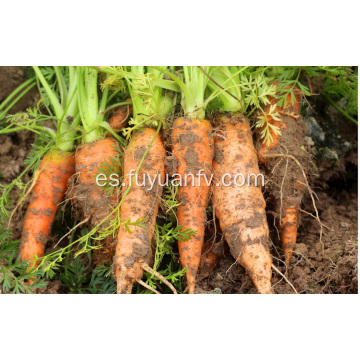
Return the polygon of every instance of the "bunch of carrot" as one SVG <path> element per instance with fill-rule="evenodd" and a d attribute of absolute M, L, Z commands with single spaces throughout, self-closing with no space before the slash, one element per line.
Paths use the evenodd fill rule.
<path fill-rule="evenodd" d="M 163 190 L 158 181 L 150 191 L 148 186 L 150 179 L 157 178 L 164 183 L 166 150 L 160 129 L 170 128 L 170 149 L 176 164 L 176 172 L 183 180 L 192 176 L 196 180 L 180 186 L 177 193 L 177 222 L 180 227 L 194 230 L 195 234 L 178 242 L 180 262 L 186 273 L 188 292 L 194 294 L 200 264 L 213 268 L 220 254 L 212 252 L 208 242 L 204 249 L 204 236 L 207 217 L 206 211 L 210 200 L 233 258 L 248 271 L 259 293 L 272 293 L 271 276 L 272 261 L 268 245 L 269 232 L 265 209 L 265 201 L 260 187 L 253 183 L 248 186 L 237 186 L 234 181 L 229 187 L 222 181 L 227 174 L 233 178 L 238 174 L 259 174 L 258 157 L 264 164 L 281 139 L 274 131 L 272 144 L 264 144 L 258 154 L 255 149 L 249 119 L 244 115 L 246 111 L 241 76 L 246 68 L 183 66 L 180 78 L 171 68 L 134 66 L 117 69 L 126 85 L 131 98 L 115 111 L 109 123 L 105 121 L 110 86 L 105 84 L 100 99 L 98 87 L 98 69 L 81 67 L 69 68 L 68 86 L 60 69 L 55 70 L 60 89 L 57 94 L 49 85 L 38 67 L 33 68 L 49 98 L 57 119 L 56 146 L 42 159 L 39 171 L 35 174 L 35 183 L 23 227 L 21 251 L 22 257 L 35 266 L 43 254 L 56 212 L 65 192 L 78 209 L 83 221 L 99 232 L 109 227 L 109 223 L 118 222 L 117 234 L 103 238 L 111 259 L 113 255 L 113 268 L 118 293 L 131 293 L 135 281 L 148 287 L 142 280 L 144 271 L 152 272 L 153 251 L 152 246 L 157 216 Z M 284 199 L 281 233 L 286 261 L 290 259 L 296 236 L 299 203 L 301 195 Z M 94 182 L 102 163 L 115 157 L 122 159 L 118 166 L 123 176 L 122 191 L 109 196 Z M 174 92 L 180 93 L 183 115 L 168 125 L 167 118 L 174 106 Z M 295 91 L 296 101 L 291 110 L 297 116 L 300 111 L 300 92 Z M 145 178 L 145 186 L 127 176 L 132 172 L 141 179 Z M 206 116 L 206 106 L 212 106 L 211 121 Z M 172 285 L 157 273 L 158 277 L 176 292 Z M 267 107 L 273 106 L 277 100 L 270 98 Z M 285 132 L 286 125 L 284 121 L 278 126 Z M 118 135 L 123 130 L 129 141 Z M 82 140 L 74 152 L 77 137 Z M 298 178 L 299 192 L 304 179 Z M 113 76 L 114 70 L 108 71 L 108 77 Z"/>

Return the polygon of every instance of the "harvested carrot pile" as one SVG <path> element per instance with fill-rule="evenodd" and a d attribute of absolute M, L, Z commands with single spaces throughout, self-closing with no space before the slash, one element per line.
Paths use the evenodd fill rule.
<path fill-rule="evenodd" d="M 357 293 L 357 114 L 358 68 L 345 66 L 315 67 L 187 66 L 35 67 L 16 69 L 16 77 L 12 78 L 13 68 L 0 68 L 0 293 L 189 294 L 249 293 L 266 294 L 289 293 Z"/>

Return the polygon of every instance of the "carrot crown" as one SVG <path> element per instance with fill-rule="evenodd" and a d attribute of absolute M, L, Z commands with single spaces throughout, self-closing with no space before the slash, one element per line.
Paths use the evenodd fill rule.
<path fill-rule="evenodd" d="M 209 80 L 207 73 L 210 67 L 188 66 L 183 66 L 183 79 L 185 80 L 180 79 L 171 72 L 159 67 L 154 66 L 153 68 L 162 72 L 173 80 L 177 84 L 182 95 L 181 102 L 182 107 L 186 116 L 198 119 L 205 119 L 205 109 L 208 101 L 205 101 L 205 90 Z"/>
<path fill-rule="evenodd" d="M 121 81 L 125 81 L 132 99 L 133 111 L 133 117 L 128 123 L 135 126 L 123 129 L 125 135 L 129 137 L 132 131 L 145 127 L 157 127 L 165 124 L 165 119 L 167 115 L 173 107 L 177 98 L 171 94 L 169 90 L 179 90 L 177 85 L 171 81 L 163 79 L 166 67 L 158 67 L 132 66 L 130 67 L 103 68 L 110 75 L 104 84 L 112 84 L 116 83 L 121 85 Z"/>
<path fill-rule="evenodd" d="M 84 140 L 86 144 L 103 138 L 105 131 L 108 131 L 108 125 L 104 120 L 109 88 L 110 87 L 105 85 L 99 105 L 98 86 L 98 71 L 95 69 L 77 66 L 78 78 L 78 101 L 81 121 L 84 129 Z"/>
<path fill-rule="evenodd" d="M 212 92 L 210 99 L 214 97 L 218 99 L 217 106 L 218 110 L 223 111 L 233 112 L 244 111 L 244 104 L 241 89 L 240 75 L 247 67 L 240 68 L 233 66 L 219 66 L 217 67 L 211 67 L 209 74 L 210 80 L 208 84 L 209 88 Z"/>

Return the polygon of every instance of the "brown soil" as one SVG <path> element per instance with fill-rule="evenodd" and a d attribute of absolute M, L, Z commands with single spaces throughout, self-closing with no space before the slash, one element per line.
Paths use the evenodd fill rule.
<path fill-rule="evenodd" d="M 306 150 L 311 154 L 311 166 L 309 166 L 312 187 L 318 200 L 316 203 L 322 223 L 326 226 L 323 230 L 322 245 L 320 241 L 320 227 L 316 219 L 305 213 L 301 213 L 297 242 L 287 273 L 287 278 L 295 288 L 298 293 L 358 293 L 358 216 L 357 161 L 358 157 L 357 146 L 357 127 L 346 119 L 342 118 L 340 114 L 317 98 L 315 102 L 314 111 L 318 122 L 325 132 L 325 142 L 315 142 L 314 146 L 306 146 Z M 250 277 L 242 267 L 236 263 L 230 253 L 226 242 L 224 242 L 224 252 L 217 265 L 208 279 L 203 280 L 198 283 L 198 293 L 256 293 Z M 278 233 L 276 218 L 278 214 L 273 212 L 269 204 L 273 204 L 273 198 L 267 196 L 267 212 L 272 244 L 270 251 L 273 257 L 274 265 L 285 275 L 286 269 Z M 279 275 L 273 272 L 272 282 L 274 293 L 295 293 L 290 285 Z M 310 196 L 305 193 L 301 208 L 308 213 L 315 214 Z M 207 231 L 210 235 L 214 230 L 214 226 L 210 222 Z M 222 237 L 219 232 L 216 237 L 216 242 L 222 241 Z M 219 230 L 219 223 L 215 226 Z"/>
<path fill-rule="evenodd" d="M 11 183 L 26 167 L 24 161 L 28 155 L 32 148 L 31 146 L 35 139 L 35 135 L 30 132 L 24 131 L 6 135 L 0 135 L 0 183 L 5 186 Z M 18 86 L 26 80 L 25 71 L 25 67 L 0 67 L 0 103 Z M 33 107 L 39 99 L 39 95 L 34 87 L 30 92 L 25 95 L 13 108 L 10 113 L 14 113 L 24 111 L 29 107 Z M 26 200 L 21 209 L 12 219 L 11 227 L 13 235 L 13 239 L 19 239 L 22 227 L 22 222 L 27 204 Z M 18 198 L 18 190 L 14 190 L 10 193 L 15 203 Z M 30 175 L 25 175 L 22 182 L 27 182 L 31 180 Z"/>
<path fill-rule="evenodd" d="M 312 185 L 318 199 L 317 204 L 321 220 L 326 227 L 323 234 L 324 252 L 319 241 L 319 224 L 309 215 L 302 213 L 298 235 L 297 245 L 287 273 L 288 279 L 299 293 L 358 293 L 358 231 L 357 220 L 358 216 L 357 169 L 357 126 L 342 118 L 333 108 L 323 103 L 320 98 L 315 98 L 314 105 L 315 117 L 324 131 L 326 138 L 324 143 L 315 143 L 312 150 L 316 160 L 319 177 L 314 180 Z M 250 277 L 242 267 L 236 263 L 229 250 L 225 240 L 220 247 L 222 254 L 215 268 L 207 279 L 198 282 L 196 292 L 201 293 L 217 292 L 228 293 L 257 293 Z M 27 131 L 0 137 L 0 184 L 7 185 L 25 169 L 24 160 L 29 154 L 35 136 Z M 12 67 L 0 67 L 0 102 L 25 79 L 24 68 Z M 284 265 L 282 252 L 272 214 L 268 212 L 268 220 L 272 239 L 271 252 L 276 267 L 284 274 L 286 270 Z M 14 239 L 19 239 L 24 215 L 28 203 L 26 200 L 13 218 L 11 224 Z M 37 92 L 34 88 L 14 108 L 12 112 L 24 111 L 28 106 L 35 106 L 39 98 Z M 274 293 L 294 293 L 292 289 L 279 274 L 273 273 L 272 281 Z M 59 281 L 53 281 L 40 293 L 57 293 L 61 287 Z M 302 209 L 313 214 L 314 213 L 311 200 L 307 194 L 303 198 Z M 210 221 L 205 237 L 207 239 L 213 235 L 214 227 Z M 51 249 L 58 238 L 49 239 L 47 250 Z M 222 238 L 217 222 L 216 242 L 220 242 Z M 330 157 L 325 149 L 329 149 L 337 154 L 336 159 Z M 18 189 L 11 193 L 15 204 L 18 198 Z M 30 181 L 30 174 L 25 176 L 24 181 Z"/>

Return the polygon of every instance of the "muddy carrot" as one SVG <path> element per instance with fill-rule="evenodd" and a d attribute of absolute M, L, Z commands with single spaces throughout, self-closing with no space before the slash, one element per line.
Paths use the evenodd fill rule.
<path fill-rule="evenodd" d="M 265 201 L 261 191 L 261 187 L 255 184 L 239 186 L 242 182 L 242 177 L 234 178 L 239 174 L 259 174 L 256 152 L 253 144 L 252 135 L 248 119 L 236 114 L 232 115 L 223 115 L 218 117 L 219 125 L 218 132 L 220 136 L 215 138 L 215 156 L 213 164 L 214 176 L 213 201 L 217 217 L 232 255 L 241 266 L 245 267 L 258 291 L 263 294 L 271 293 L 271 270 L 272 260 L 268 248 L 269 233 L 265 210 Z M 224 182 L 224 175 L 229 173 L 230 177 L 226 177 Z M 231 178 L 231 185 L 226 187 Z"/>
<path fill-rule="evenodd" d="M 111 190 L 108 184 L 109 178 L 115 170 L 118 177 L 121 173 L 121 166 L 120 157 L 121 153 L 118 141 L 113 137 L 105 137 L 107 130 L 101 126 L 104 122 L 104 114 L 109 88 L 105 87 L 100 100 L 98 96 L 97 84 L 98 74 L 97 70 L 82 67 L 78 67 L 78 77 L 79 107 L 83 133 L 82 144 L 77 149 L 75 155 L 75 173 L 72 186 L 69 189 L 67 195 L 73 202 L 79 211 L 83 220 L 87 219 L 92 229 L 98 226 L 98 231 L 104 230 L 110 225 L 110 221 L 116 216 L 115 213 L 110 216 L 113 210 L 118 204 L 118 194 L 114 186 L 111 193 L 107 194 L 105 191 L 107 185 L 107 189 Z M 111 235 L 104 238 L 101 243 L 102 247 L 95 251 L 95 263 L 99 265 L 111 260 L 115 250 L 114 237 Z M 112 169 L 111 174 L 107 173 L 106 183 L 99 181 L 98 175 L 103 174 L 107 171 L 102 169 L 104 165 L 112 163 L 112 159 L 116 165 L 116 169 Z"/>
<path fill-rule="evenodd" d="M 218 95 L 223 105 L 218 107 L 220 111 L 216 117 L 215 154 L 213 164 L 214 173 L 213 194 L 213 204 L 216 216 L 219 220 L 220 227 L 228 244 L 232 255 L 236 261 L 246 269 L 259 293 L 264 294 L 271 293 L 272 261 L 268 248 L 269 232 L 265 210 L 265 201 L 261 189 L 261 183 L 257 185 L 256 181 L 261 181 L 256 152 L 248 119 L 238 113 L 243 107 L 240 87 L 234 87 Z M 234 67 L 221 67 L 216 69 L 211 73 L 212 79 L 224 89 L 229 78 L 233 79 L 231 84 L 240 85 L 239 70 Z M 212 81 L 209 86 L 216 91 L 216 87 Z M 249 183 L 244 184 L 244 179 L 250 179 Z"/>
<path fill-rule="evenodd" d="M 133 285 L 137 280 L 141 280 L 144 271 L 143 264 L 149 264 L 152 257 L 152 252 L 151 243 L 153 238 L 158 210 L 162 193 L 162 186 L 159 185 L 159 180 L 164 184 L 165 170 L 164 160 L 165 158 L 165 150 L 159 135 L 156 135 L 156 129 L 147 128 L 134 134 L 124 154 L 124 179 L 125 189 L 131 184 L 129 175 L 132 169 L 134 174 L 149 146 L 150 148 L 137 175 L 137 181 L 133 182 L 130 192 L 126 195 L 120 208 L 120 218 L 130 223 L 134 223 L 140 219 L 145 220 L 139 226 L 122 224 L 119 229 L 117 246 L 114 261 L 115 276 L 117 280 L 117 285 L 118 293 L 123 294 L 127 294 L 131 293 Z M 151 181 L 157 179 L 152 188 Z M 156 137 L 151 146 L 150 145 L 155 135 Z"/>
<path fill-rule="evenodd" d="M 153 69 L 145 71 L 145 66 L 133 66 L 129 75 L 134 79 L 128 82 L 133 104 L 133 116 L 136 126 L 129 131 L 133 133 L 124 154 L 124 193 L 120 209 L 120 218 L 122 222 L 119 229 L 113 266 L 117 285 L 117 294 L 131 294 L 134 282 L 149 288 L 141 279 L 144 271 L 154 272 L 149 265 L 153 257 L 152 250 L 152 241 L 154 234 L 158 210 L 163 190 L 160 184 L 164 184 L 165 170 L 165 149 L 159 134 L 160 128 L 173 105 L 173 100 L 166 96 L 162 88 L 154 85 L 151 89 L 154 95 L 150 101 L 138 95 L 139 86 L 144 91 L 143 80 L 147 78 L 147 73 L 152 73 L 159 79 L 164 75 L 158 70 Z M 155 271 L 154 273 L 176 293 L 176 289 Z M 135 174 L 136 178 L 131 179 L 131 173 Z"/>
<path fill-rule="evenodd" d="M 118 198 L 115 188 L 112 195 L 106 195 L 104 188 L 96 183 L 96 177 L 101 172 L 102 164 L 105 162 L 110 163 L 112 158 L 119 155 L 119 152 L 116 139 L 111 138 L 106 138 L 84 144 L 78 147 L 75 154 L 75 174 L 77 181 L 74 187 L 69 189 L 69 194 L 78 208 L 83 219 L 89 219 L 91 229 L 95 227 L 110 214 L 111 210 L 117 206 L 118 202 Z M 97 264 L 103 264 L 112 260 L 115 250 L 114 238 L 111 236 L 102 240 L 102 247 L 94 251 L 94 262 Z M 115 213 L 109 219 L 102 224 L 99 230 L 101 230 L 109 225 L 109 221 L 115 218 Z M 121 172 L 120 164 L 119 164 L 118 172 Z"/>
<path fill-rule="evenodd" d="M 205 119 L 205 110 L 207 103 L 205 99 L 205 90 L 207 86 L 208 80 L 204 73 L 209 67 L 202 68 L 197 66 L 183 66 L 184 81 L 170 73 L 166 74 L 178 85 L 181 90 L 182 99 L 181 103 L 184 113 L 184 117 L 179 118 L 173 123 L 171 137 L 172 153 L 177 162 L 177 174 L 182 178 L 177 197 L 179 203 L 177 215 L 178 224 L 197 232 L 187 240 L 178 241 L 181 266 L 187 270 L 186 275 L 189 294 L 194 294 L 197 273 L 201 257 L 201 251 L 203 244 L 206 219 L 206 209 L 210 194 L 213 150 L 212 128 L 209 121 Z"/>
<path fill-rule="evenodd" d="M 209 198 L 211 188 L 210 181 L 212 170 L 213 146 L 212 129 L 210 123 L 205 119 L 200 120 L 192 118 L 179 118 L 174 122 L 171 136 L 172 152 L 177 161 L 177 172 L 183 180 L 184 184 L 178 188 L 178 198 L 181 203 L 177 209 L 177 214 L 178 224 L 196 231 L 196 234 L 186 241 L 179 241 L 178 243 L 181 265 L 188 270 L 186 276 L 190 295 L 194 293 L 197 272 L 200 262 L 204 236 L 206 217 L 206 210 Z M 201 172 L 208 178 L 198 176 Z"/>
<path fill-rule="evenodd" d="M 299 219 L 299 210 L 305 186 L 302 171 L 295 162 L 283 160 L 279 163 L 280 158 L 268 158 L 268 154 L 290 154 L 295 157 L 306 167 L 306 154 L 301 148 L 303 144 L 305 124 L 300 114 L 301 106 L 301 92 L 296 86 L 293 91 L 295 99 L 293 105 L 291 102 L 291 95 L 289 94 L 283 106 L 276 106 L 272 111 L 279 114 L 280 121 L 275 121 L 271 115 L 266 116 L 267 123 L 277 126 L 281 132 L 280 134 L 274 132 L 270 126 L 269 130 L 270 134 L 269 141 L 263 141 L 261 147 L 258 152 L 258 156 L 261 163 L 265 164 L 267 170 L 271 175 L 275 166 L 277 166 L 277 172 L 271 177 L 278 176 L 272 180 L 270 192 L 275 200 L 276 213 L 279 214 L 280 237 L 285 257 L 286 264 L 289 264 L 297 238 L 297 231 Z M 270 111 L 270 107 L 277 104 L 277 99 L 270 98 L 270 104 L 266 106 L 264 110 L 267 115 Z M 266 125 L 259 131 L 264 132 Z"/>

